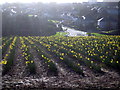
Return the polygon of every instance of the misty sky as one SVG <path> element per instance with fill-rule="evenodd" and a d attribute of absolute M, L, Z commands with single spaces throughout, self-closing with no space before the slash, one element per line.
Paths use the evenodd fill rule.
<path fill-rule="evenodd" d="M 105 1 L 103 2 L 116 2 L 120 1 L 120 0 L 0 0 L 0 4 L 2 4 L 7 2 L 8 3 L 12 3 L 16 2 L 25 3 L 37 2 L 48 3 L 52 2 L 61 3 L 67 3 L 80 2 L 86 2 L 90 1 L 88 2 L 94 1 L 101 2 Z"/>
<path fill-rule="evenodd" d="M 12 2 L 22 2 L 22 3 L 30 3 L 30 2 L 43 2 L 43 3 L 56 2 L 57 3 L 87 2 L 87 1 L 92 1 L 92 0 L 0 0 L 1 5 L 2 3 L 5 3 L 5 2 L 12 3 Z M 103 0 L 97 0 L 98 2 L 102 2 Z M 94 1 L 94 0 L 93 0 Z"/>

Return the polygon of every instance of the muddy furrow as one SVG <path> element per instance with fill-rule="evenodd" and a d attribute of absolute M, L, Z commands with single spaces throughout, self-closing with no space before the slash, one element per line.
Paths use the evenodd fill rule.
<path fill-rule="evenodd" d="M 43 52 L 44 50 L 44 53 L 48 56 L 50 57 L 48 58 L 52 58 L 51 59 L 54 63 L 56 66 L 58 70 L 58 72 L 59 78 L 64 79 L 66 81 L 71 81 L 69 80 L 73 77 L 79 78 L 83 76 L 77 74 L 77 73 L 74 72 L 64 64 L 59 61 L 57 57 L 55 57 L 53 53 L 49 52 L 47 49 L 40 45 L 38 46 L 40 47 Z"/>
<path fill-rule="evenodd" d="M 24 59 L 22 55 L 22 52 L 20 48 L 20 42 L 19 44 L 20 41 L 18 37 L 18 40 L 16 44 L 17 45 L 16 48 L 14 60 L 13 64 L 14 62 L 14 64 L 12 68 L 8 73 L 7 75 L 10 75 L 12 79 L 19 79 L 25 77 L 27 72 L 26 71 L 26 67 Z"/>
<path fill-rule="evenodd" d="M 45 53 L 49 55 L 49 57 L 50 55 L 53 61 L 56 65 L 58 69 L 60 74 L 59 75 L 59 79 L 65 81 L 62 83 L 66 84 L 66 82 L 69 88 L 69 86 L 73 87 L 73 86 L 82 88 L 81 86 L 82 84 L 84 88 L 84 84 L 86 86 L 94 87 L 97 88 L 97 86 L 104 87 L 101 85 L 106 84 L 106 87 L 114 87 L 115 84 L 117 88 L 118 87 L 120 83 L 119 78 L 119 74 L 113 70 L 109 71 L 111 70 L 107 69 L 101 68 L 105 70 L 101 70 L 105 72 L 105 74 L 101 75 L 103 74 L 95 73 L 87 67 L 83 65 L 81 65 L 82 70 L 83 68 L 83 72 L 85 75 L 85 77 L 81 77 L 81 76 L 76 74 L 72 72 L 68 69 L 63 67 L 63 64 L 59 64 L 61 63 L 57 62 L 57 58 L 52 54 L 48 51 L 47 50 L 47 49 L 42 46 L 39 47 L 45 52 L 43 53 Z M 109 81 L 112 83 L 107 82 L 105 81 Z M 102 79 L 103 81 L 100 80 Z M 101 84 L 102 83 L 104 84 Z"/>
<path fill-rule="evenodd" d="M 67 70 L 64 66 L 63 68 L 63 63 L 62 65 L 58 62 L 57 57 L 53 57 L 55 56 L 49 52 L 46 48 L 40 45 L 39 44 L 39 48 L 43 51 L 44 51 L 45 54 L 50 58 L 51 58 L 51 59 L 55 64 L 59 72 L 59 74 L 63 74 L 61 75 L 65 76 L 69 74 L 70 74 L 70 73 L 71 69 L 70 71 L 67 67 Z"/>
<path fill-rule="evenodd" d="M 36 67 L 36 73 L 38 78 L 45 77 L 47 76 L 47 72 L 45 71 L 47 71 L 41 61 L 38 57 L 37 52 L 30 46 L 29 45 L 30 49 L 29 47 L 30 52 L 33 56 Z"/>
<path fill-rule="evenodd" d="M 42 51 L 44 51 L 44 52 L 48 57 L 51 58 L 51 61 L 53 61 L 56 66 L 58 70 L 58 73 L 61 78 L 61 76 L 65 78 L 69 78 L 68 76 L 72 77 L 71 76 L 77 76 L 77 77 L 81 77 L 81 75 L 79 75 L 74 72 L 73 72 L 73 70 L 70 69 L 70 68 L 68 68 L 68 66 L 59 60 L 54 54 L 54 53 L 48 51 L 45 47 L 39 44 L 37 44 L 37 47 L 39 47 Z M 33 40 L 34 43 L 34 40 Z M 66 77 L 67 76 L 67 77 Z"/>

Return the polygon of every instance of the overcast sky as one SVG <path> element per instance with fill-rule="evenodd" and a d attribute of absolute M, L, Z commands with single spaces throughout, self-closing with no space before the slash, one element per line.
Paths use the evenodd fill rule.
<path fill-rule="evenodd" d="M 0 0 L 0 4 L 6 3 L 6 2 L 10 3 L 17 2 L 25 3 L 38 2 L 49 3 L 50 2 L 63 3 L 67 3 L 80 2 L 85 2 L 92 1 L 103 2 L 101 1 L 110 2 L 116 2 L 120 1 L 120 0 Z"/>
<path fill-rule="evenodd" d="M 72 2 L 86 2 L 89 1 L 89 0 L 0 0 L 0 2 L 1 4 L 6 2 L 8 2 L 8 3 L 13 3 L 13 2 L 31 3 L 31 2 L 43 2 L 43 3 L 56 2 L 56 3 L 72 3 Z M 102 2 L 103 0 L 96 0 L 100 2 Z M 91 1 L 91 0 L 90 0 Z"/>

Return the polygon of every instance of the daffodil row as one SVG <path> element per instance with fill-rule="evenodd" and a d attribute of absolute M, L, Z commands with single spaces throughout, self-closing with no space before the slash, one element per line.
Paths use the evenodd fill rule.
<path fill-rule="evenodd" d="M 7 42 L 13 39 L 13 37 L 8 38 L 10 39 L 2 39 L 2 49 L 6 44 Z"/>
<path fill-rule="evenodd" d="M 37 47 L 33 41 L 27 38 L 25 38 L 27 42 L 29 42 L 30 45 L 35 49 L 38 54 L 39 59 L 42 59 L 40 60 L 44 62 L 44 66 L 48 68 L 48 72 L 49 74 L 52 73 L 53 75 L 53 72 L 56 76 L 58 74 L 57 67 L 56 66 L 49 56 L 44 53 L 44 51 L 42 51 L 38 46 Z"/>
<path fill-rule="evenodd" d="M 4 37 L 0 38 L 0 41 L 1 39 L 3 43 L 4 42 L 9 38 L 7 37 Z"/>
<path fill-rule="evenodd" d="M 78 67 L 80 65 L 80 62 L 82 64 L 83 63 L 83 64 L 86 64 L 86 66 L 88 66 L 89 68 L 96 70 L 97 72 L 101 72 L 101 67 L 98 64 L 94 63 L 94 61 L 87 57 L 86 57 L 80 54 L 80 53 L 77 53 L 73 50 L 72 49 L 67 49 L 67 48 L 63 47 L 63 45 L 62 46 L 59 46 L 59 44 L 57 44 L 58 46 L 55 45 L 53 44 L 52 46 L 52 49 L 54 49 L 54 50 L 51 50 L 53 53 L 58 53 L 57 56 L 62 56 L 62 57 L 68 56 L 74 59 L 74 61 L 77 60 L 79 62 Z M 46 46 L 46 45 L 43 45 Z M 61 57 L 60 58 L 62 59 Z M 63 59 L 64 59 L 64 58 Z"/>
<path fill-rule="evenodd" d="M 1 43 L 3 43 L 2 46 L 2 56 L 4 56 L 4 55 L 9 47 L 9 46 L 11 43 L 13 39 L 13 37 L 10 37 L 9 39 L 4 42 Z"/>
<path fill-rule="evenodd" d="M 82 53 L 86 55 L 90 58 L 92 58 L 96 60 L 97 61 L 102 62 L 109 66 L 112 66 L 114 69 L 114 67 L 117 68 L 120 66 L 119 61 L 120 50 L 119 49 L 119 39 L 120 39 L 118 35 L 117 37 L 119 38 L 116 38 L 116 36 L 113 37 L 112 35 L 112 38 L 107 38 L 107 41 L 106 38 L 102 37 L 103 38 L 99 37 L 99 39 L 97 36 L 97 39 L 92 37 L 92 40 L 90 36 L 90 39 L 93 41 L 87 40 L 83 41 L 86 43 L 81 43 L 84 45 L 80 45 L 80 43 L 78 43 L 75 47 L 75 45 L 74 43 L 74 47 L 69 47 L 73 49 L 74 49 L 74 50 Z M 96 40 L 93 40 L 94 39 Z"/>
<path fill-rule="evenodd" d="M 43 39 L 43 42 L 48 43 L 47 47 L 53 46 L 55 45 L 56 46 L 60 44 L 62 47 L 63 45 L 66 50 L 67 48 L 73 50 L 77 53 L 80 53 L 84 55 L 88 58 L 94 60 L 90 62 L 99 62 L 105 64 L 109 66 L 110 64 L 114 69 L 114 65 L 116 68 L 116 66 L 118 67 L 120 66 L 119 63 L 119 43 L 118 45 L 119 40 L 119 36 L 105 36 L 103 37 L 59 37 L 61 38 L 55 37 L 56 38 L 52 37 L 43 37 L 42 39 L 38 37 L 36 37 L 40 40 L 39 41 Z M 54 42 L 54 45 L 53 44 L 52 42 Z M 41 41 L 40 43 L 42 43 Z"/>
<path fill-rule="evenodd" d="M 76 63 L 78 64 L 74 63 L 75 62 L 70 59 L 71 58 L 65 57 L 69 54 L 67 52 L 69 51 L 62 49 L 61 49 L 57 47 L 53 47 L 55 46 L 48 48 L 50 47 L 46 47 L 49 45 L 45 45 L 45 43 L 40 44 L 42 45 L 46 48 L 49 49 L 47 50 L 55 54 L 56 56 L 57 57 L 58 57 L 60 61 L 64 63 L 70 68 L 77 73 L 82 74 L 83 76 L 83 72 L 81 68 L 80 67 L 80 63 Z"/>
<path fill-rule="evenodd" d="M 107 36 L 97 37 L 93 36 L 85 37 L 79 36 L 81 37 L 53 37 L 55 36 L 47 37 L 41 37 L 37 36 L 35 37 L 28 37 L 36 41 L 35 44 L 41 44 L 46 47 L 48 51 L 56 52 L 57 53 L 64 52 L 64 55 L 67 55 L 73 58 L 80 59 L 84 59 L 83 61 L 86 63 L 91 63 L 91 66 L 87 65 L 91 68 L 92 65 L 93 67 L 95 63 L 95 66 L 99 66 L 100 63 L 100 67 L 105 65 L 109 66 L 113 68 L 120 68 L 120 58 L 119 60 L 120 52 L 120 47 L 119 43 L 120 39 L 120 36 Z M 53 48 L 52 50 L 51 48 L 52 46 Z M 55 51 L 54 49 L 55 47 L 56 49 Z"/>
<path fill-rule="evenodd" d="M 4 64 L 3 67 L 3 71 L 2 72 L 4 76 L 12 67 L 13 65 L 13 59 L 14 61 L 16 47 L 17 37 L 14 37 L 12 42 L 10 44 L 8 50 L 3 58 L 3 59 L 0 63 L 3 64 Z"/>
<path fill-rule="evenodd" d="M 79 53 L 79 52 L 85 55 L 87 55 L 88 58 L 92 58 L 97 62 L 102 62 L 108 66 L 112 66 L 114 68 L 120 68 L 119 58 L 120 52 L 120 45 L 119 47 L 120 36 L 109 36 L 99 37 L 95 37 L 91 36 L 93 37 L 69 37 L 65 38 L 67 37 L 57 38 L 53 39 L 53 37 L 49 38 L 46 38 L 50 40 L 47 42 L 50 42 L 54 40 L 54 43 L 57 42 L 57 44 L 61 44 L 61 45 L 66 47 L 64 48 L 67 48 L 75 50 L 75 52 Z M 60 42 L 61 41 L 63 42 Z"/>
<path fill-rule="evenodd" d="M 48 49 L 48 51 L 52 52 L 53 54 L 54 52 L 54 56 L 55 54 L 60 61 L 61 59 L 61 63 L 62 62 L 68 66 L 70 68 L 77 73 L 84 75 L 83 70 L 81 68 L 79 63 L 75 64 L 77 63 L 75 63 L 71 60 L 64 56 L 65 53 L 57 52 L 58 50 L 55 48 L 51 49 L 51 45 L 45 43 L 41 41 L 40 40 L 40 44 L 44 47 Z M 35 41 L 37 41 L 36 38 Z M 33 40 L 34 40 L 34 39 L 33 38 Z M 51 44 L 52 44 L 52 43 L 51 42 Z M 53 49 L 54 49 L 54 50 L 53 51 Z"/>
<path fill-rule="evenodd" d="M 26 64 L 26 69 L 27 67 L 30 73 L 31 74 L 35 74 L 36 72 L 36 67 L 33 59 L 33 55 L 31 54 L 29 49 L 30 47 L 26 45 L 24 39 L 23 38 L 25 37 L 20 37 L 20 44 L 21 44 L 20 48 L 22 51 L 22 55 L 24 59 Z"/>
<path fill-rule="evenodd" d="M 14 37 L 13 41 L 9 43 L 11 44 L 8 46 L 8 50 L 3 58 L 3 61 L 1 62 L 5 62 L 2 64 L 6 64 L 7 63 L 7 59 L 9 56 L 11 52 L 15 45 L 17 37 Z"/>
<path fill-rule="evenodd" d="M 0 38 L 0 54 L 2 51 L 2 38 Z"/>

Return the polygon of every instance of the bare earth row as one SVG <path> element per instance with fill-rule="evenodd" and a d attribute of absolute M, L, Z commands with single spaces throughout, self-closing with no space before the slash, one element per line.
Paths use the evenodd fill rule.
<path fill-rule="evenodd" d="M 20 89 L 25 89 L 30 88 L 28 89 L 37 88 L 41 89 L 56 88 L 56 89 L 63 88 L 71 88 L 88 89 L 98 89 L 111 88 L 116 89 L 120 88 L 120 75 L 117 70 L 113 69 L 115 68 L 110 68 L 107 66 L 105 66 L 101 71 L 103 72 L 96 72 L 96 70 L 89 68 L 88 63 L 82 64 L 75 58 L 70 55 L 70 53 L 67 54 L 63 52 L 61 47 L 55 49 L 60 49 L 56 51 L 59 51 L 58 54 L 55 54 L 54 51 L 55 46 L 51 46 L 49 51 L 49 49 L 48 46 L 43 46 L 48 44 L 44 41 L 40 41 L 43 43 L 39 43 L 38 44 L 37 39 L 33 39 L 30 37 L 22 37 L 22 39 L 21 40 L 19 36 L 16 41 L 15 48 L 15 53 L 13 63 L 13 65 L 11 66 L 9 71 L 3 75 L 3 89 L 9 88 Z M 62 53 L 66 54 L 66 55 L 62 58 L 66 60 L 66 62 L 64 61 L 61 62 L 59 57 L 55 56 L 60 54 Z M 30 68 L 32 67 L 33 70 L 33 66 L 30 65 L 33 63 L 34 63 L 35 67 L 35 73 L 31 73 Z M 25 53 L 29 53 L 31 57 L 27 57 L 28 55 L 24 55 Z M 78 69 L 77 66 L 72 67 L 71 62 L 74 65 L 78 65 L 79 67 Z M 85 54 L 81 54 L 84 59 L 86 56 Z M 8 54 L 9 49 L 7 49 L 8 51 L 5 52 L 4 57 L 8 52 Z M 78 72 L 80 68 L 83 72 Z M 22 46 L 23 43 L 26 45 L 24 48 L 24 44 L 22 48 Z M 67 46 L 65 50 L 69 50 Z M 95 62 L 97 63 L 101 65 L 100 62 Z M 25 41 L 22 43 L 21 42 L 23 40 Z M 59 46 L 60 46 L 60 44 L 56 44 Z M 5 63 L 3 66 L 6 65 Z M 46 59 L 46 60 L 44 59 L 45 57 Z M 79 62 L 80 64 L 80 65 L 78 64 Z M 67 58 L 68 60 L 65 59 Z M 27 60 L 28 58 L 28 62 Z M 69 66 L 68 64 L 69 62 Z M 54 66 L 55 64 L 55 68 Z"/>

